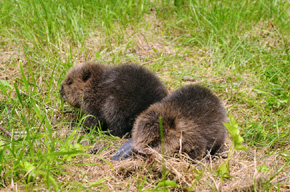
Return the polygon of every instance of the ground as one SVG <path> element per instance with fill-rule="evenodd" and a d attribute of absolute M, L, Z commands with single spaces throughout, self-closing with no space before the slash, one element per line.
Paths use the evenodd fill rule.
<path fill-rule="evenodd" d="M 290 69 L 289 40 L 290 32 L 289 15 L 290 5 L 288 1 L 274 1 L 264 0 L 252 2 L 242 1 L 194 1 L 186 0 L 164 1 L 87 1 L 25 1 L 21 0 L 13 2 L 6 0 L 0 2 L 0 37 L 0 128 L 0 191 L 41 191 L 45 190 L 58 191 L 209 191 L 290 191 L 290 137 L 289 124 L 290 110 L 289 106 L 290 90 L 289 84 Z M 217 156 L 206 156 L 203 160 L 192 162 L 182 154 L 169 157 L 156 154 L 154 157 L 137 157 L 129 161 L 115 162 L 110 160 L 115 151 L 127 139 L 114 137 L 101 132 L 86 134 L 82 134 L 82 117 L 78 111 L 71 113 L 62 112 L 75 110 L 61 99 L 58 90 L 67 70 L 75 64 L 92 60 L 114 66 L 124 63 L 133 62 L 155 72 L 166 85 L 170 92 L 184 85 L 198 83 L 211 89 L 223 102 L 227 110 L 227 115 L 236 121 L 233 125 L 244 140 L 241 145 L 249 148 L 241 150 L 234 146 L 235 140 L 229 132 L 223 151 Z M 11 139 L 4 131 L 11 133 Z"/>

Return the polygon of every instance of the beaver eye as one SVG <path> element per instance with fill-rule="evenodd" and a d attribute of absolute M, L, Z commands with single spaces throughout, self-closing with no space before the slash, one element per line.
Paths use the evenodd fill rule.
<path fill-rule="evenodd" d="M 154 148 L 158 146 L 159 144 L 159 140 L 155 140 L 148 145 L 153 148 Z"/>
<path fill-rule="evenodd" d="M 69 79 L 66 84 L 69 85 L 70 85 L 74 82 L 70 79 Z"/>

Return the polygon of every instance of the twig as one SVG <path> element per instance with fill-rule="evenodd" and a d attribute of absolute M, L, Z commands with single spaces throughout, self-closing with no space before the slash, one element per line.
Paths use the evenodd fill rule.
<path fill-rule="evenodd" d="M 0 130 L 5 133 L 8 137 L 8 138 L 12 138 L 12 136 L 10 132 L 6 131 L 4 127 L 0 126 Z M 12 139 L 17 140 L 15 138 Z"/>
<path fill-rule="evenodd" d="M 74 113 L 74 110 L 66 110 L 68 111 L 64 111 L 61 113 L 65 114 L 70 113 Z"/>
<path fill-rule="evenodd" d="M 278 181 L 271 183 L 274 185 L 278 184 L 278 183 L 283 181 L 289 178 L 288 176 L 285 176 L 279 179 L 278 180 Z"/>

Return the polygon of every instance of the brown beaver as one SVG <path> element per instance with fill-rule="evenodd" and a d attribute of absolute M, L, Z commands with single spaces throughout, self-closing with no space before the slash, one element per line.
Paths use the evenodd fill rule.
<path fill-rule="evenodd" d="M 213 155 L 223 144 L 226 137 L 226 129 L 223 124 L 226 119 L 225 109 L 217 96 L 216 96 L 208 89 L 199 85 L 188 85 L 177 90 L 170 94 L 162 100 L 152 105 L 137 117 L 132 130 L 132 139 L 122 146 L 113 157 L 112 159 L 115 160 L 125 159 L 132 154 L 132 151 L 136 151 L 140 153 L 151 154 L 153 149 L 161 154 L 160 117 L 162 122 L 163 132 L 164 150 L 165 154 L 171 154 L 175 152 L 181 151 L 188 154 L 190 158 L 194 159 L 202 157 L 208 149 Z"/>
<path fill-rule="evenodd" d="M 135 64 L 126 64 L 115 67 L 109 67 L 104 65 L 90 62 L 78 65 L 70 69 L 61 85 L 60 90 L 61 95 L 68 103 L 77 108 L 81 108 L 84 113 L 90 115 L 85 119 L 84 126 L 89 127 L 98 126 L 100 122 L 102 130 L 109 130 L 111 134 L 120 137 L 131 131 L 135 118 L 138 115 L 152 104 L 164 98 L 168 93 L 165 86 L 154 73 L 142 67 Z"/>

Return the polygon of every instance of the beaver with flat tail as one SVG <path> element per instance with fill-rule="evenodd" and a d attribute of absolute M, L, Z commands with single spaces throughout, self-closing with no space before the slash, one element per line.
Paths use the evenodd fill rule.
<path fill-rule="evenodd" d="M 115 67 L 110 67 L 100 64 L 92 62 L 89 62 L 77 65 L 69 70 L 64 80 L 61 84 L 60 91 L 61 95 L 68 103 L 74 107 L 82 109 L 83 113 L 89 115 L 84 122 L 85 127 L 91 127 L 101 125 L 102 130 L 109 130 L 112 135 L 121 137 L 131 131 L 136 116 L 146 109 L 152 104 L 161 100 L 168 94 L 166 87 L 158 78 L 154 73 L 142 67 L 135 64 L 126 64 Z"/>
<path fill-rule="evenodd" d="M 144 154 L 150 154 L 154 151 L 161 153 L 161 143 L 160 124 L 162 121 L 164 148 L 165 155 L 180 151 L 188 154 L 191 159 L 195 159 L 203 157 L 206 153 L 207 149 L 212 154 L 216 153 L 224 143 L 226 136 L 226 129 L 223 124 L 226 119 L 226 111 L 218 97 L 216 96 L 208 89 L 199 85 L 189 85 L 178 89 L 159 102 L 153 104 L 136 118 L 132 132 L 132 139 L 122 146 L 118 152 L 113 156 L 112 160 L 119 160 L 126 159 L 132 155 L 132 152 L 138 152 Z"/>

